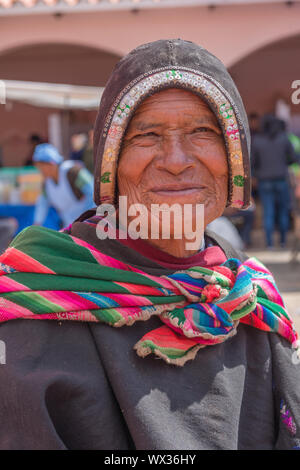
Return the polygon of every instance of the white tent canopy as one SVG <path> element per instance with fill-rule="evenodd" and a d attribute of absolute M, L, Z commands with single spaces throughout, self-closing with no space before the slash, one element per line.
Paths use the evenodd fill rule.
<path fill-rule="evenodd" d="M 60 109 L 80 109 L 89 110 L 98 109 L 100 100 L 104 88 L 99 87 L 79 86 L 59 84 L 32 82 L 8 80 L 1 80 L 1 84 L 2 94 L 5 93 L 5 101 L 14 101 L 21 102 L 36 106 Z"/>

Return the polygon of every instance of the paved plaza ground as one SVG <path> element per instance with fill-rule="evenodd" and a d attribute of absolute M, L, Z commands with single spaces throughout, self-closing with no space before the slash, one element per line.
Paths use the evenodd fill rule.
<path fill-rule="evenodd" d="M 290 232 L 288 239 L 288 248 L 284 249 L 276 248 L 272 251 L 268 251 L 264 249 L 263 238 L 263 234 L 260 230 L 253 233 L 253 245 L 255 248 L 248 249 L 246 251 L 249 256 L 255 256 L 270 269 L 274 276 L 287 308 L 295 323 L 297 330 L 300 336 L 300 250 L 296 259 L 292 261 L 291 249 L 293 242 L 293 234 Z"/>

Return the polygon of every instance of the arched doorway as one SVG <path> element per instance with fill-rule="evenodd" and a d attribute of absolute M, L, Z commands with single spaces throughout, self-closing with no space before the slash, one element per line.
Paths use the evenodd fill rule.
<path fill-rule="evenodd" d="M 300 34 L 286 39 L 280 40 L 259 49 L 242 59 L 230 67 L 229 71 L 235 81 L 243 99 L 246 109 L 248 113 L 256 112 L 260 115 L 269 112 L 275 112 L 276 103 L 279 99 L 283 100 L 290 108 L 291 118 L 291 125 L 294 132 L 300 133 L 300 104 L 297 105 L 292 102 L 292 95 L 295 90 L 291 86 L 294 80 L 300 80 L 299 66 L 300 48 Z"/>
<path fill-rule="evenodd" d="M 99 86 L 104 86 L 112 69 L 120 57 L 114 54 L 99 49 L 73 44 L 51 43 L 53 44 L 41 44 L 22 47 L 9 50 L 0 54 L 0 69 L 1 79 L 22 80 L 28 81 L 58 83 L 62 83 L 78 85 Z"/>
<path fill-rule="evenodd" d="M 102 50 L 79 45 L 61 44 L 39 44 L 9 50 L 0 54 L 0 79 L 55 83 L 101 87 L 105 85 L 112 69 L 121 57 Z M 49 116 L 54 113 L 56 109 L 44 108 L 38 108 L 30 105 L 19 103 L 8 103 L 4 106 L 0 106 L 0 147 L 4 166 L 19 166 L 23 164 L 27 157 L 30 150 L 28 139 L 31 134 L 38 134 L 47 140 L 48 134 Z M 68 112 L 69 132 L 73 133 L 85 131 L 92 127 L 95 119 L 96 111 L 76 111 Z M 56 110 L 65 118 L 66 113 Z M 66 145 L 64 153 L 68 152 Z"/>

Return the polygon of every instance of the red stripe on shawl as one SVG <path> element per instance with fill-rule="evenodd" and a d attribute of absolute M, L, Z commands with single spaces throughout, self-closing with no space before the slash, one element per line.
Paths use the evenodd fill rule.
<path fill-rule="evenodd" d="M 128 293 L 135 294 L 143 295 L 164 296 L 165 294 L 159 290 L 160 289 L 154 287 L 137 284 L 134 284 L 125 282 L 121 282 L 115 281 L 114 284 L 118 285 L 126 289 L 128 289 Z M 173 285 L 171 290 L 171 287 L 170 290 L 174 291 Z"/>
<path fill-rule="evenodd" d="M 240 304 L 248 299 L 251 293 L 250 291 L 242 296 L 226 301 L 226 297 L 219 302 L 218 301 L 218 306 L 228 313 L 229 314 L 239 306 Z"/>
<path fill-rule="evenodd" d="M 55 272 L 49 268 L 45 266 L 25 253 L 13 247 L 9 247 L 0 257 L 0 262 L 5 264 L 11 267 L 20 272 L 40 273 L 49 274 L 55 274 Z M 6 273 L 0 273 L 3 274 L 8 274 Z"/>
<path fill-rule="evenodd" d="M 240 321 L 242 323 L 247 324 L 251 326 L 259 329 L 265 331 L 270 332 L 271 330 L 271 328 L 267 325 L 259 318 L 255 315 L 256 314 L 251 313 L 246 316 L 241 318 Z"/>
<path fill-rule="evenodd" d="M 224 276 L 229 280 L 230 280 L 230 287 L 232 287 L 235 281 L 235 275 L 228 267 L 222 266 L 214 266 L 213 269 L 216 272 Z"/>
<path fill-rule="evenodd" d="M 188 338 L 184 336 L 179 337 L 175 332 L 166 326 L 162 326 L 146 334 L 140 341 L 145 341 L 150 340 L 159 347 L 164 348 L 172 348 L 182 350 L 187 350 L 194 346 L 200 344 L 196 340 Z"/>

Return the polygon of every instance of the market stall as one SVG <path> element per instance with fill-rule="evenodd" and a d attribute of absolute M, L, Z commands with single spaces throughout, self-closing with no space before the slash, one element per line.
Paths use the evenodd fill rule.
<path fill-rule="evenodd" d="M 16 228 L 16 234 L 27 226 L 32 225 L 36 201 L 40 194 L 42 187 L 42 178 L 38 171 L 33 167 L 23 167 L 19 168 L 4 168 L 0 169 L 0 218 L 13 218 L 17 221 Z M 56 230 L 60 228 L 60 222 L 55 210 L 51 207 L 44 225 L 48 227 Z"/>

